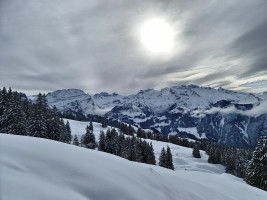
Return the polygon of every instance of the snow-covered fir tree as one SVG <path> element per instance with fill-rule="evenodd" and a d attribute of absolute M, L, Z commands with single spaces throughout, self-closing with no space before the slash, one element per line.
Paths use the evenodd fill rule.
<path fill-rule="evenodd" d="M 87 124 L 86 128 L 86 132 L 83 139 L 83 143 L 85 146 L 86 147 L 91 149 L 95 149 L 96 147 L 95 135 L 94 135 L 93 131 L 93 127 L 91 121 L 89 127 Z"/>
<path fill-rule="evenodd" d="M 29 129 L 30 135 L 34 137 L 49 138 L 48 135 L 46 120 L 47 118 L 47 110 L 46 110 L 48 106 L 46 100 L 44 100 L 45 96 L 40 93 L 39 93 L 37 97 L 36 103 L 33 105 L 31 113 L 31 116 L 29 120 Z"/>
<path fill-rule="evenodd" d="M 12 94 L 11 92 L 10 98 L 6 105 L 7 105 L 6 109 L 4 110 L 3 117 L 5 122 L 3 123 L 7 126 L 3 127 L 4 128 L 6 133 L 20 135 L 28 135 L 28 126 L 25 111 L 24 113 L 23 105 L 22 101 L 17 92 L 13 92 Z"/>
<path fill-rule="evenodd" d="M 38 95 L 35 103 L 29 102 L 26 96 L 17 92 L 13 92 L 10 87 L 8 91 L 4 87 L 0 92 L 0 132 L 12 134 L 22 135 L 26 135 L 45 138 L 63 142 L 70 143 L 71 139 L 71 134 L 69 125 L 65 125 L 63 119 L 60 118 L 56 107 L 50 109 L 47 103 L 46 96 L 40 93 Z"/>
<path fill-rule="evenodd" d="M 267 191 L 267 136 L 263 136 L 259 141 L 257 146 L 254 152 L 253 153 L 252 159 L 249 162 L 248 167 L 246 171 L 245 178 L 246 182 L 251 185 Z"/>

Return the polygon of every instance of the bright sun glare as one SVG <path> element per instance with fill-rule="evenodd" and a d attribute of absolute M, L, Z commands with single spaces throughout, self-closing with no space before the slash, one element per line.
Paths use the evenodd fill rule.
<path fill-rule="evenodd" d="M 174 33 L 171 27 L 167 22 L 162 19 L 153 19 L 145 22 L 141 28 L 141 40 L 144 46 L 150 51 L 154 53 L 169 53 L 173 49 L 174 41 Z"/>

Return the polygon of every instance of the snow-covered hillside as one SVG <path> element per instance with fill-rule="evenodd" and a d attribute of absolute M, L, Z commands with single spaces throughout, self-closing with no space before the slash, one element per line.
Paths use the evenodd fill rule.
<path fill-rule="evenodd" d="M 154 150 L 157 162 L 158 161 L 160 153 L 163 147 L 167 148 L 167 144 L 170 147 L 173 155 L 173 160 L 175 169 L 177 170 L 181 169 L 185 170 L 202 171 L 221 174 L 225 171 L 223 166 L 221 165 L 214 165 L 207 162 L 208 158 L 208 157 L 204 151 L 201 151 L 202 158 L 200 159 L 194 158 L 192 155 L 192 149 L 190 148 L 184 147 L 169 143 L 158 141 L 146 139 L 147 142 L 152 142 L 154 149 Z M 81 122 L 73 120 L 68 120 L 70 124 L 72 131 L 72 135 L 77 135 L 79 139 L 80 139 L 83 134 L 85 134 L 85 127 L 90 124 L 87 122 Z M 100 130 L 103 130 L 105 133 L 108 128 L 113 128 L 111 127 L 103 128 L 102 129 L 101 124 L 93 122 L 94 132 L 95 136 L 98 141 L 99 137 Z M 68 119 L 63 120 L 66 122 L 67 120 Z"/>
<path fill-rule="evenodd" d="M 199 171 L 180 170 L 174 171 L 156 166 L 132 162 L 116 156 L 109 154 L 49 140 L 24 136 L 0 134 L 0 147 L 1 151 L 0 162 L 0 198 L 4 200 L 15 200 L 19 199 L 32 200 L 45 200 L 50 199 L 61 200 L 86 200 L 90 199 L 97 200 L 113 199 L 120 200 L 160 199 L 207 200 L 223 200 L 227 199 L 238 200 L 254 199 L 263 200 L 267 199 L 267 193 L 259 189 L 249 186 L 240 179 L 227 174 L 210 173 Z"/>

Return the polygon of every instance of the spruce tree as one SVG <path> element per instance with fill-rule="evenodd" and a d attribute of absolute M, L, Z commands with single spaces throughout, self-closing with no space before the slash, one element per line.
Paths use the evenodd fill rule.
<path fill-rule="evenodd" d="M 198 145 L 195 144 L 193 147 L 193 149 L 192 153 L 193 157 L 197 158 L 201 158 L 200 151 Z"/>
<path fill-rule="evenodd" d="M 73 143 L 71 144 L 78 146 L 79 146 L 79 141 L 77 135 L 75 135 L 73 141 Z"/>
<path fill-rule="evenodd" d="M 226 169 L 226 173 L 229 173 L 234 175 L 235 173 L 236 175 L 236 153 L 235 149 L 231 148 L 228 148 L 226 154 L 226 164 L 225 162 Z"/>
<path fill-rule="evenodd" d="M 106 152 L 117 155 L 119 150 L 118 149 L 118 134 L 115 129 L 110 130 L 109 128 L 106 133 L 106 140 L 105 144 L 106 146 L 105 145 Z"/>
<path fill-rule="evenodd" d="M 90 131 L 93 132 L 93 125 L 92 121 L 90 121 L 89 128 Z"/>
<path fill-rule="evenodd" d="M 46 119 L 47 115 L 46 116 L 47 112 L 46 108 L 48 107 L 46 101 L 47 100 L 43 100 L 44 96 L 40 93 L 39 94 L 37 97 L 36 103 L 33 105 L 30 117 L 29 124 L 29 131 L 31 136 L 35 137 L 48 138 L 47 125 Z"/>
<path fill-rule="evenodd" d="M 11 121 L 12 123 L 12 118 L 11 101 L 12 91 L 9 87 L 8 93 L 7 91 L 5 87 L 4 87 L 1 93 L 2 93 L 1 97 L 1 101 L 0 120 L 0 132 L 4 133 L 8 133 L 9 132 L 9 128 Z"/>
<path fill-rule="evenodd" d="M 104 129 L 105 128 L 109 125 L 108 124 L 107 120 L 102 120 L 101 125 Z"/>
<path fill-rule="evenodd" d="M 128 153 L 128 159 L 131 161 L 140 161 L 141 159 L 141 155 L 140 148 L 138 148 L 138 142 L 136 138 L 137 137 L 132 136 L 132 139 L 131 137 L 130 142 L 128 148 L 129 152 Z"/>
<path fill-rule="evenodd" d="M 59 141 L 66 143 L 68 143 L 68 136 L 66 126 L 63 119 L 61 117 L 60 122 L 60 137 Z"/>
<path fill-rule="evenodd" d="M 105 152 L 113 154 L 111 153 L 113 153 L 112 140 L 112 135 L 110 129 L 108 128 L 107 132 L 106 130 L 105 143 Z"/>
<path fill-rule="evenodd" d="M 259 141 L 255 150 L 253 153 L 253 157 L 252 158 L 249 162 L 248 167 L 246 171 L 245 178 L 246 182 L 251 185 L 267 191 L 267 136 L 263 136 Z"/>
<path fill-rule="evenodd" d="M 111 131 L 112 139 L 112 143 L 111 143 L 113 151 L 113 154 L 118 155 L 119 155 L 120 150 L 119 143 L 119 139 L 118 134 L 116 130 L 116 129 L 113 128 Z"/>
<path fill-rule="evenodd" d="M 58 112 L 55 106 L 53 106 L 53 109 L 48 110 L 47 113 L 47 118 L 46 123 L 48 135 L 48 138 L 56 141 L 60 141 L 61 140 L 62 142 L 66 142 L 65 140 L 63 141 L 62 130 L 62 122 L 58 114 Z"/>
<path fill-rule="evenodd" d="M 105 142 L 106 139 L 104 131 L 101 130 L 100 132 L 99 139 L 98 150 L 100 151 L 104 151 L 105 153 L 106 150 L 106 146 L 105 148 L 106 145 L 105 144 L 106 140 Z"/>
<path fill-rule="evenodd" d="M 145 163 L 149 162 L 148 161 L 148 152 L 149 154 L 148 150 L 149 152 L 148 146 L 146 142 L 147 141 L 142 141 L 140 137 L 139 139 L 138 146 L 141 152 L 140 162 Z"/>
<path fill-rule="evenodd" d="M 154 150 L 152 143 L 153 142 L 150 142 L 149 147 L 148 163 L 149 164 L 156 165 L 156 161 L 155 157 Z"/>
<path fill-rule="evenodd" d="M 68 120 L 66 123 L 66 130 L 67 136 L 66 134 L 67 139 L 67 143 L 70 143 L 72 139 L 71 130 L 70 124 Z"/>
<path fill-rule="evenodd" d="M 172 154 L 170 149 L 168 145 L 167 147 L 166 158 L 165 163 L 166 161 L 166 168 L 168 168 L 174 170 L 173 159 L 172 158 Z"/>
<path fill-rule="evenodd" d="M 86 128 L 86 133 L 84 137 L 84 144 L 87 148 L 94 149 L 96 148 L 96 145 L 95 136 L 92 130 L 91 128 L 90 130 L 90 126 L 87 125 Z"/>
<path fill-rule="evenodd" d="M 4 87 L 2 91 L 0 93 L 0 132 L 4 133 L 6 132 L 5 127 L 7 126 L 6 123 L 6 118 L 5 111 L 7 108 L 6 103 L 7 105 L 7 91 L 5 87 Z"/>
<path fill-rule="evenodd" d="M 13 92 L 9 104 L 9 108 L 5 111 L 7 111 L 6 116 L 8 120 L 8 122 L 7 133 L 11 134 L 22 135 L 28 135 L 28 126 L 27 122 L 26 115 L 23 110 L 22 106 L 22 102 L 17 92 Z"/>
<path fill-rule="evenodd" d="M 123 133 L 119 132 L 121 133 L 118 135 L 118 147 L 117 154 L 118 156 L 122 156 L 123 151 L 125 147 L 125 143 L 124 140 L 125 142 L 125 137 Z"/>
<path fill-rule="evenodd" d="M 161 153 L 159 159 L 159 166 L 164 167 L 166 167 L 166 152 L 164 146 L 161 151 Z"/>

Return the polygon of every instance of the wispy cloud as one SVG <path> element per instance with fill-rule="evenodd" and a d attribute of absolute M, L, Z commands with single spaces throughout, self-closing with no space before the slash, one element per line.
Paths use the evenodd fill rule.
<path fill-rule="evenodd" d="M 257 80 L 262 80 L 267 74 L 266 68 L 267 62 L 266 58 L 267 44 L 266 32 L 267 28 L 266 0 L 244 1 L 240 0 L 232 1 L 209 0 L 204 3 L 200 1 L 176 0 L 138 0 L 134 1 L 120 0 L 115 2 L 111 0 L 67 0 L 63 1 L 57 0 L 38 1 L 34 0 L 0 0 L 0 86 L 8 86 L 28 92 L 36 90 L 44 92 L 64 88 L 79 88 L 91 93 L 103 91 L 127 94 L 146 88 L 157 88 L 169 86 L 175 84 L 194 84 L 226 88 L 251 92 L 254 88 L 243 84 Z M 138 32 L 141 24 L 146 20 L 155 17 L 165 17 L 174 29 L 176 34 L 175 50 L 170 56 L 154 55 L 145 51 L 140 43 Z M 258 84 L 257 91 L 266 90 L 266 86 Z"/>

